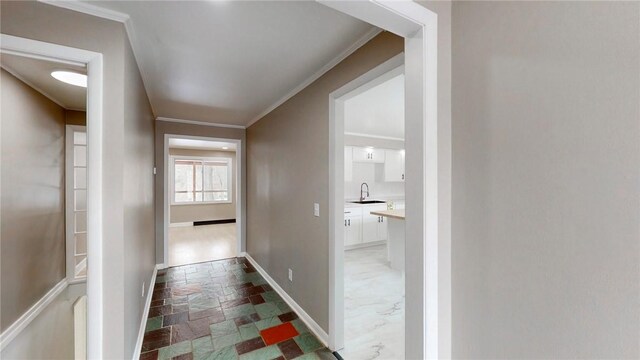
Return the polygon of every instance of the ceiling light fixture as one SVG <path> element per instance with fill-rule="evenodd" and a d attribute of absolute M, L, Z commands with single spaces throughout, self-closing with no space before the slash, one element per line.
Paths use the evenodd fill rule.
<path fill-rule="evenodd" d="M 230 149 L 228 147 L 224 146 L 223 145 L 222 149 L 225 150 Z"/>
<path fill-rule="evenodd" d="M 87 75 L 69 71 L 52 71 L 51 76 L 60 81 L 72 85 L 87 88 Z"/>

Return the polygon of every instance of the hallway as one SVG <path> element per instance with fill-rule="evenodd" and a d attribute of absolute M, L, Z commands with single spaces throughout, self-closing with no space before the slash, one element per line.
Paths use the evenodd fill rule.
<path fill-rule="evenodd" d="M 335 359 L 331 352 L 323 346 L 289 307 L 245 258 L 231 258 L 223 260 L 170 268 L 158 272 L 145 332 L 140 359 L 256 359 Z"/>
<path fill-rule="evenodd" d="M 216 260 L 231 258 L 237 256 L 237 250 L 236 223 L 229 223 L 227 224 L 169 227 L 169 265 L 170 267 Z"/>

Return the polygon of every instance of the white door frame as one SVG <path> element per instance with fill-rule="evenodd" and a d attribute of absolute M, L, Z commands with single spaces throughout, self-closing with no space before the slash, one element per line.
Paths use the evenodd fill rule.
<path fill-rule="evenodd" d="M 0 52 L 4 54 L 11 54 L 31 58 L 87 67 L 88 82 L 87 87 L 87 237 L 87 348 L 88 358 L 96 359 L 103 358 L 103 305 L 105 293 L 103 289 L 104 277 L 109 275 L 103 269 L 102 253 L 103 241 L 102 197 L 103 189 L 102 180 L 103 168 L 103 57 L 101 53 L 23 38 L 4 34 L 0 34 Z"/>
<path fill-rule="evenodd" d="M 174 134 L 165 134 L 163 144 L 163 160 L 164 164 L 163 183 L 164 202 L 163 207 L 163 226 L 164 230 L 163 239 L 163 268 L 168 267 L 169 261 L 169 222 L 170 216 L 169 183 L 169 139 L 173 138 L 180 139 L 188 139 L 212 141 L 225 142 L 236 144 L 236 164 L 234 172 L 234 178 L 236 209 L 236 230 L 237 256 L 241 256 L 244 253 L 245 245 L 243 241 L 243 219 L 242 215 L 245 208 L 242 190 L 243 165 L 242 140 L 225 138 L 197 136 Z"/>
<path fill-rule="evenodd" d="M 406 172 L 405 190 L 406 202 L 405 306 L 405 334 L 412 334 L 405 337 L 405 359 L 438 359 L 451 357 L 451 264 L 450 253 L 446 250 L 450 248 L 450 216 L 447 212 L 450 207 L 451 195 L 449 174 L 438 171 L 440 157 L 445 161 L 444 149 L 451 148 L 451 138 L 438 137 L 438 128 L 451 127 L 450 123 L 439 122 L 437 110 L 437 14 L 414 2 L 408 1 L 341 1 L 319 0 L 322 4 L 391 32 L 405 38 L 405 124 Z M 329 267 L 329 345 L 334 351 L 342 347 L 344 336 L 343 321 L 344 309 L 338 305 L 343 294 L 343 242 L 342 223 L 344 199 L 343 154 L 343 120 L 335 114 L 339 103 L 335 101 L 339 94 L 331 94 L 330 103 L 329 190 L 329 232 L 330 236 Z"/>

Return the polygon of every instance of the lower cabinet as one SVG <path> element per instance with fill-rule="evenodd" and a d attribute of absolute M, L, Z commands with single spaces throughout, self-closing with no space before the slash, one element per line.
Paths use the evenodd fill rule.
<path fill-rule="evenodd" d="M 357 245 L 362 243 L 362 213 L 356 214 L 345 214 L 344 227 L 344 242 L 345 246 Z"/>
<path fill-rule="evenodd" d="M 367 206 L 349 208 L 345 210 L 344 225 L 345 226 L 344 239 L 345 246 L 360 245 L 386 240 L 387 238 L 387 218 L 370 214 L 373 211 L 377 211 L 386 210 L 386 204 Z"/>

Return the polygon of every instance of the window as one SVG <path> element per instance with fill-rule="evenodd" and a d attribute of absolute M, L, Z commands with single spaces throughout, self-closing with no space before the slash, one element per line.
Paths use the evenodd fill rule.
<path fill-rule="evenodd" d="M 221 158 L 173 157 L 173 193 L 172 204 L 215 203 L 231 203 L 231 159 L 227 158 Z"/>

